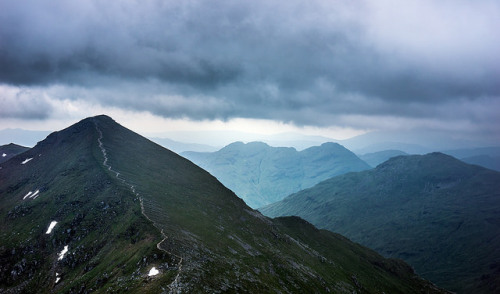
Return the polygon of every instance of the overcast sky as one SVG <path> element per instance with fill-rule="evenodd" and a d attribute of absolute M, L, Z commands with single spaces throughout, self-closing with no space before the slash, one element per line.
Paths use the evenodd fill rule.
<path fill-rule="evenodd" d="M 430 129 L 460 138 L 467 138 L 500 143 L 500 0 L 438 0 L 375 1 L 254 0 L 250 1 L 216 0 L 101 1 L 97 0 L 0 0 L 0 128 L 59 129 L 88 116 L 104 113 L 136 131 L 160 131 L 226 129 L 261 132 L 301 131 L 340 139 L 372 130 Z"/>

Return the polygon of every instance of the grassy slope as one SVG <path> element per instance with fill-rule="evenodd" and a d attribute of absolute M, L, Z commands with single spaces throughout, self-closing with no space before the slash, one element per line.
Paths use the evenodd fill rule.
<path fill-rule="evenodd" d="M 385 255 L 404 259 L 416 268 L 417 272 L 440 285 L 449 289 L 463 292 L 476 291 L 480 288 L 485 292 L 494 293 L 499 285 L 494 279 L 498 272 L 500 237 L 500 224 L 498 216 L 500 209 L 500 174 L 478 167 L 469 165 L 442 154 L 430 154 L 425 156 L 415 156 L 394 158 L 373 170 L 339 176 L 323 182 L 314 187 L 289 196 L 282 201 L 262 209 L 263 213 L 270 216 L 289 215 L 298 215 L 308 220 L 317 226 L 338 232 Z"/>

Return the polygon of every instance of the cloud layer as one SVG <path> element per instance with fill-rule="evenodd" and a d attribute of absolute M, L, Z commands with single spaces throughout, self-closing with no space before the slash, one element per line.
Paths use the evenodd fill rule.
<path fill-rule="evenodd" d="M 358 123 L 384 117 L 423 120 L 466 121 L 480 128 L 489 128 L 500 123 L 495 114 L 485 117 L 476 113 L 477 109 L 498 107 L 500 96 L 500 2 L 491 0 L 479 1 L 375 1 L 231 1 L 227 0 L 205 1 L 111 1 L 83 0 L 70 1 L 56 0 L 17 1 L 0 0 L 0 81 L 4 89 L 23 91 L 36 88 L 41 96 L 34 100 L 43 103 L 42 95 L 48 95 L 53 99 L 85 99 L 102 105 L 150 112 L 160 116 L 197 119 L 227 119 L 236 117 L 273 119 L 300 125 L 346 125 L 353 122 L 345 117 L 364 117 Z M 3 102 L 13 107 L 2 111 L 2 116 L 24 116 L 18 110 L 26 101 L 3 91 Z M 52 108 L 48 103 L 46 108 L 39 106 L 39 119 L 51 115 Z"/>

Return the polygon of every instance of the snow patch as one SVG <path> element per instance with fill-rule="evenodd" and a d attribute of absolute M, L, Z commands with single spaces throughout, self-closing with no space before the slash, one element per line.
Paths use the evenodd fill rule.
<path fill-rule="evenodd" d="M 61 278 L 59 277 L 59 273 L 56 272 L 56 278 L 55 283 L 57 284 Z"/>
<path fill-rule="evenodd" d="M 27 158 L 22 162 L 21 163 L 21 164 L 25 164 L 29 161 L 33 159 L 33 157 L 29 158 Z"/>
<path fill-rule="evenodd" d="M 37 190 L 28 198 L 36 199 L 39 195 L 39 190 Z"/>
<path fill-rule="evenodd" d="M 3 152 L 2 157 L 6 157 L 7 155 L 8 154 L 4 153 Z"/>
<path fill-rule="evenodd" d="M 148 274 L 148 276 L 154 276 L 160 273 L 159 272 L 156 268 L 157 267 L 153 267 L 153 269 L 152 267 Z"/>
<path fill-rule="evenodd" d="M 57 221 L 52 221 L 49 226 L 47 230 L 46 234 L 50 234 L 53 229 L 57 223 Z"/>
<path fill-rule="evenodd" d="M 29 191 L 23 198 L 23 200 L 30 196 L 32 193 L 32 191 Z"/>
<path fill-rule="evenodd" d="M 68 245 L 65 245 L 64 249 L 57 255 L 59 255 L 58 260 L 62 260 L 67 252 L 68 252 Z"/>
<path fill-rule="evenodd" d="M 23 198 L 24 201 L 26 198 L 32 199 L 36 199 L 39 195 L 40 196 L 39 192 L 41 191 L 37 190 L 33 193 L 32 191 L 29 191 Z"/>

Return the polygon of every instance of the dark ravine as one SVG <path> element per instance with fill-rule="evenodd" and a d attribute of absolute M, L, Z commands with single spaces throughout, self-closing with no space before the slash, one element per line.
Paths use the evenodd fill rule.
<path fill-rule="evenodd" d="M 298 215 L 319 227 L 340 233 L 357 242 L 374 249 L 385 256 L 403 259 L 415 268 L 417 273 L 443 287 L 461 293 L 500 293 L 500 287 L 500 177 L 500 173 L 477 166 L 467 164 L 445 154 L 433 153 L 422 156 L 399 156 L 391 159 L 372 170 L 339 176 L 322 182 L 311 188 L 293 194 L 281 201 L 260 209 L 265 215 L 272 216 Z"/>
<path fill-rule="evenodd" d="M 214 293 L 218 292 L 259 293 L 446 293 L 418 276 L 402 261 L 388 259 L 337 234 L 317 229 L 304 220 L 294 217 L 270 219 L 253 210 L 211 175 L 180 156 L 132 132 L 105 116 L 97 116 L 82 121 L 61 131 L 53 133 L 30 150 L 1 164 L 0 179 L 0 293 L 88 293 L 92 292 L 165 293 Z M 50 233 L 46 233 L 48 225 L 54 221 L 58 222 Z M 23 197 L 36 190 L 38 197 Z M 157 274 L 150 277 L 153 268 Z"/>

